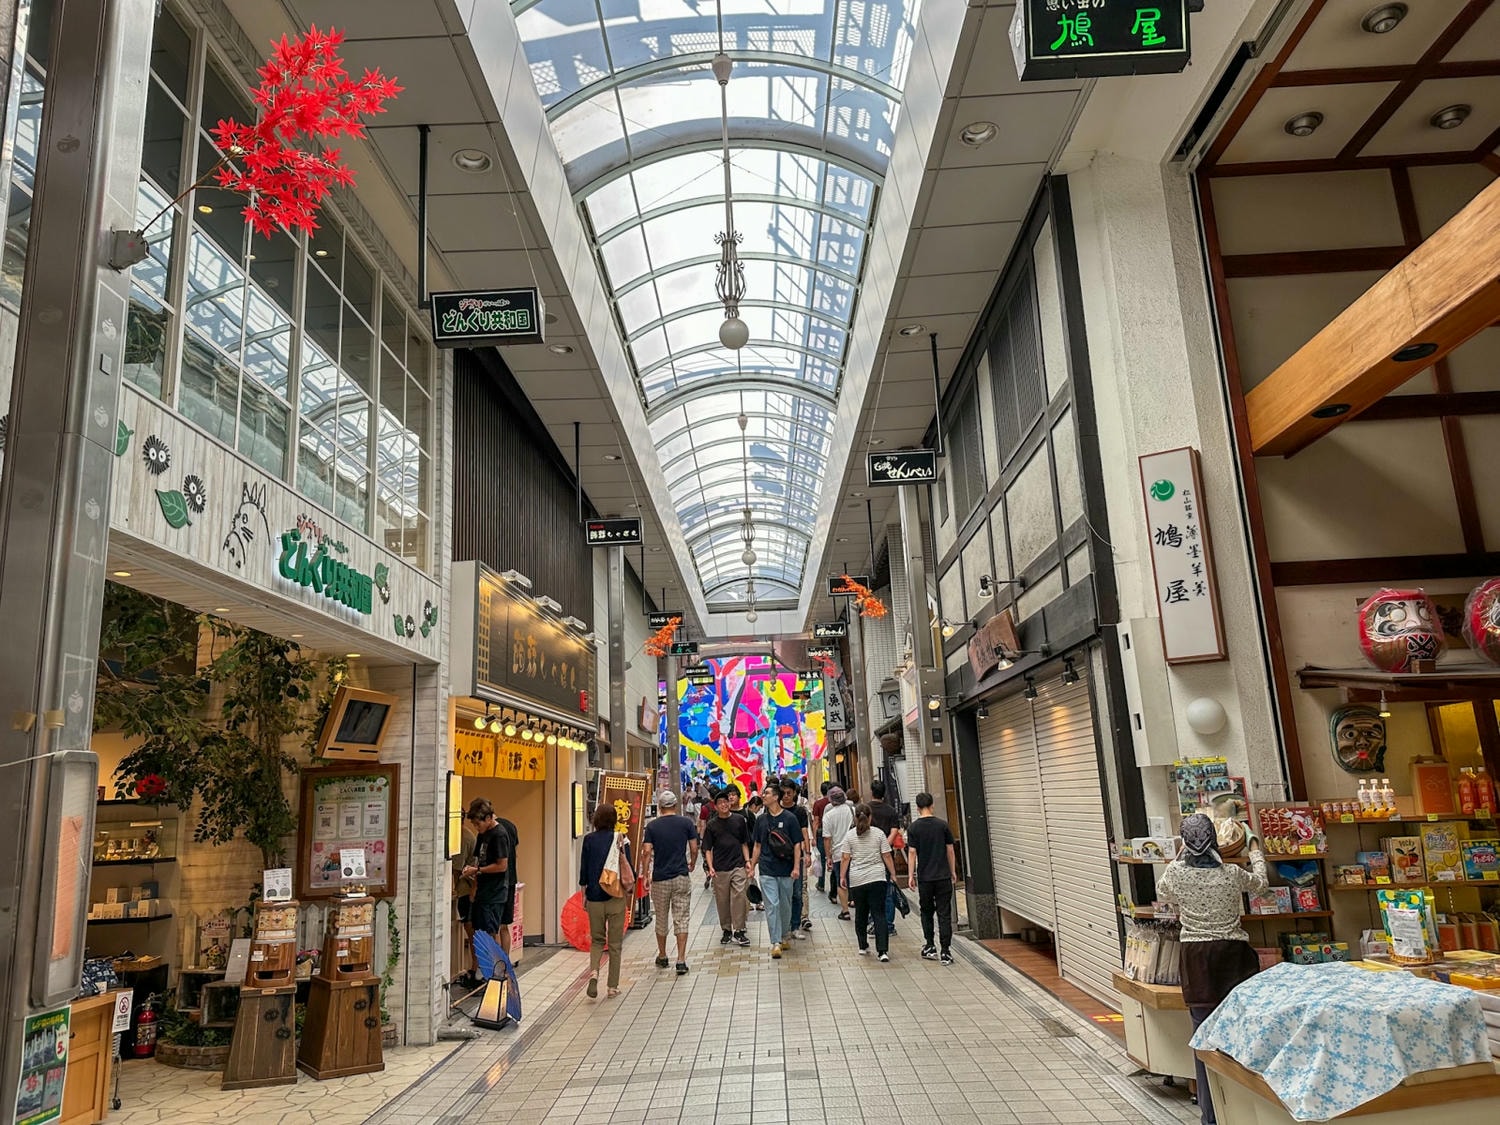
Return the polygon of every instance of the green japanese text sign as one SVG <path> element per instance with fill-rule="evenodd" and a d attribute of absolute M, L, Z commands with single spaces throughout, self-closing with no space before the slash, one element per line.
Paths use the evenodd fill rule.
<path fill-rule="evenodd" d="M 1024 0 L 1016 9 L 1011 28 L 1011 42 L 1022 81 L 1101 77 L 1180 72 L 1190 60 L 1188 0 L 1154 0 L 1146 4 L 1135 0 Z"/>

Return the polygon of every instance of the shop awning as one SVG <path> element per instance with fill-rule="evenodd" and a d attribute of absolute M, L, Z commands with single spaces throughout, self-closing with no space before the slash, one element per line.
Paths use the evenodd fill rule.
<path fill-rule="evenodd" d="M 1291 455 L 1380 400 L 1500 318 L 1500 183 L 1490 185 L 1246 395 L 1245 399 L 1253 452 L 1257 455 Z"/>

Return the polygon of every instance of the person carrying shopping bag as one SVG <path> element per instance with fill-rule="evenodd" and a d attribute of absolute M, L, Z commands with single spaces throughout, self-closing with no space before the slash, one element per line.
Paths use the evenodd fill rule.
<path fill-rule="evenodd" d="M 608 999 L 618 995 L 627 905 L 636 885 L 628 839 L 616 831 L 617 815 L 613 805 L 599 804 L 592 817 L 594 831 L 585 836 L 581 850 L 580 879 L 590 924 L 590 976 L 586 994 L 591 998 L 598 997 L 598 971 L 606 946 L 608 950 Z"/>

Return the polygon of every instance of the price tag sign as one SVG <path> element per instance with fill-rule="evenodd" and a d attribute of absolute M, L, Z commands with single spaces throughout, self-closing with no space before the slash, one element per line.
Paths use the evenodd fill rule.
<path fill-rule="evenodd" d="M 1314 855 L 1318 854 L 1317 846 L 1312 844 L 1304 844 L 1300 846 L 1299 854 L 1304 855 Z"/>
<path fill-rule="evenodd" d="M 1375 881 L 1377 885 L 1391 885 L 1391 878 L 1388 876 L 1376 876 Z"/>
<path fill-rule="evenodd" d="M 111 1032 L 116 1033 L 127 1032 L 130 1028 L 133 1006 L 133 990 L 127 989 L 116 993 L 114 1005 Z"/>
<path fill-rule="evenodd" d="M 1435 873 L 1435 877 L 1436 881 L 1449 882 L 1457 882 L 1457 872 L 1451 871 L 1439 871 Z"/>
<path fill-rule="evenodd" d="M 1345 813 L 1340 816 L 1340 824 L 1351 824 L 1355 823 L 1355 817 L 1353 814 Z"/>
<path fill-rule="evenodd" d="M 1436 813 L 1427 813 L 1427 820 L 1430 822 L 1437 822 L 1440 818 L 1440 814 Z"/>
<path fill-rule="evenodd" d="M 1482 873 L 1482 879 L 1485 881 L 1500 881 L 1500 872 L 1492 871 L 1486 871 Z"/>

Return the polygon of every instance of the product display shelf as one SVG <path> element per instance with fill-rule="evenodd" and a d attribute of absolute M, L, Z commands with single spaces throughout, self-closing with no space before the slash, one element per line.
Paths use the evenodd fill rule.
<path fill-rule="evenodd" d="M 1439 890 L 1445 888 L 1460 887 L 1500 889 L 1500 880 L 1436 880 L 1417 883 L 1344 885 L 1334 885 L 1330 889 L 1336 892 L 1361 892 L 1372 893 L 1380 890 L 1419 889 Z"/>
<path fill-rule="evenodd" d="M 1310 919 L 1320 918 L 1325 919 L 1333 917 L 1333 911 L 1296 911 L 1287 913 L 1259 914 L 1246 914 L 1241 916 L 1242 923 Z M 1143 907 L 1121 908 L 1121 916 L 1145 920 L 1179 920 L 1179 915 L 1175 913 L 1159 913 L 1150 908 Z"/>
<path fill-rule="evenodd" d="M 152 858 L 138 858 L 118 860 L 98 860 L 92 862 L 94 868 L 120 866 L 140 866 L 177 863 L 177 856 L 163 856 Z"/>
<path fill-rule="evenodd" d="M 1265 860 L 1269 864 L 1279 861 L 1305 861 L 1326 862 L 1329 858 L 1327 854 L 1313 855 L 1275 855 L 1264 853 Z M 1149 859 L 1134 857 L 1114 857 L 1113 862 L 1126 865 L 1155 866 L 1164 866 L 1174 861 L 1165 859 Z M 1237 856 L 1222 860 L 1224 863 L 1237 866 L 1248 866 L 1248 859 L 1242 856 Z"/>
<path fill-rule="evenodd" d="M 1390 817 L 1364 817 L 1346 814 L 1336 818 L 1325 818 L 1325 824 L 1329 826 L 1348 826 L 1379 825 L 1409 823 L 1432 823 L 1446 821 L 1473 821 L 1494 825 L 1497 821 L 1497 814 L 1451 812 L 1453 813 L 1432 813 L 1394 816 Z"/>
<path fill-rule="evenodd" d="M 169 912 L 149 917 L 115 919 L 111 918 L 103 919 L 97 918 L 87 920 L 87 924 L 93 926 L 118 925 L 148 925 L 152 923 L 172 918 L 173 914 Z"/>

